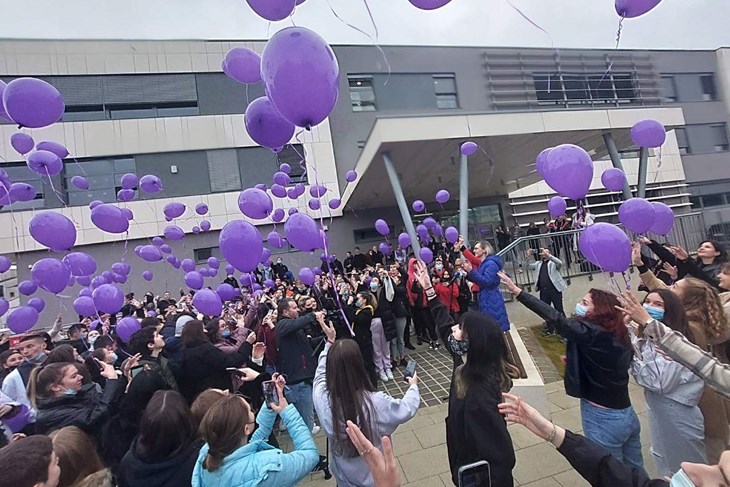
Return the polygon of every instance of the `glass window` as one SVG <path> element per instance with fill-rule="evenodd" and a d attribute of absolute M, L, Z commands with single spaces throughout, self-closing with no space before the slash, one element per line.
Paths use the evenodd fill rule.
<path fill-rule="evenodd" d="M 436 95 L 437 101 L 437 108 L 442 109 L 455 109 L 459 108 L 457 95 L 448 95 L 442 94 L 440 95 Z"/>
<path fill-rule="evenodd" d="M 212 192 L 223 192 L 236 191 L 241 189 L 241 179 L 239 170 L 237 154 L 235 149 L 225 149 L 223 150 L 213 150 L 207 151 L 208 167 L 211 189 Z"/>
<path fill-rule="evenodd" d="M 349 76 L 348 79 L 351 103 L 353 111 L 375 111 L 377 108 L 372 76 Z"/>
<path fill-rule="evenodd" d="M 562 104 L 564 101 L 564 95 L 562 81 L 559 75 L 555 74 L 551 75 L 545 74 L 536 74 L 533 76 L 534 80 L 536 93 L 537 98 L 541 104 Z"/>
<path fill-rule="evenodd" d="M 86 105 L 82 106 L 66 106 L 62 119 L 63 122 L 76 121 L 82 121 L 103 120 L 108 118 L 106 111 L 102 105 Z"/>
<path fill-rule="evenodd" d="M 713 147 L 716 152 L 727 151 L 729 147 L 726 124 L 716 124 L 710 126 L 712 133 Z"/>
<path fill-rule="evenodd" d="M 596 75 L 594 76 L 589 76 L 588 81 L 591 97 L 596 102 L 601 102 L 605 103 L 614 100 L 614 93 L 612 80 L 610 76 L 600 75 Z"/>
<path fill-rule="evenodd" d="M 679 149 L 680 154 L 691 154 L 691 148 L 688 140 L 687 133 L 685 128 L 675 128 L 675 134 L 677 141 Z"/>
<path fill-rule="evenodd" d="M 307 184 L 308 180 L 306 172 L 306 168 L 302 163 L 304 152 L 303 146 L 299 144 L 294 144 L 292 145 L 288 145 L 281 151 L 277 155 L 277 170 L 280 165 L 287 162 L 291 168 L 290 176 L 291 184 L 302 183 Z"/>
<path fill-rule="evenodd" d="M 714 75 L 710 74 L 705 75 L 701 75 L 700 79 L 704 101 L 713 101 L 717 99 L 716 94 L 716 90 L 714 78 Z"/>
<path fill-rule="evenodd" d="M 586 77 L 579 75 L 563 75 L 563 82 L 566 98 L 569 100 L 580 101 L 590 100 L 590 97 L 588 93 L 588 86 Z"/>
<path fill-rule="evenodd" d="M 700 196 L 690 196 L 689 199 L 690 203 L 691 203 L 693 208 L 696 209 L 701 209 L 702 207 L 702 200 Z"/>
<path fill-rule="evenodd" d="M 724 194 L 721 193 L 720 194 L 702 195 L 703 207 L 721 206 L 725 204 L 724 198 Z"/>
<path fill-rule="evenodd" d="M 674 103 L 678 101 L 675 81 L 674 76 L 662 76 L 661 79 L 662 87 L 662 91 L 663 101 L 666 103 Z"/>
<path fill-rule="evenodd" d="M 437 108 L 442 109 L 454 109 L 459 108 L 457 91 L 455 77 L 452 73 L 447 75 L 433 75 L 434 89 L 437 103 Z"/>
<path fill-rule="evenodd" d="M 635 88 L 634 78 L 633 74 L 613 74 L 614 85 L 616 92 L 616 97 L 619 102 L 627 102 L 636 101 L 637 98 Z"/>
<path fill-rule="evenodd" d="M 8 174 L 12 182 L 24 182 L 29 184 L 34 187 L 36 191 L 36 195 L 34 199 L 26 202 L 16 202 L 11 205 L 4 206 L 0 211 L 14 211 L 41 208 L 45 206 L 43 181 L 41 176 L 31 170 L 24 164 L 20 165 L 10 164 L 3 164 L 2 167 Z"/>
<path fill-rule="evenodd" d="M 635 77 L 633 73 L 605 73 L 579 74 L 534 74 L 535 89 L 539 104 L 556 104 L 563 105 L 574 104 L 595 106 L 609 104 L 613 105 L 638 102 L 635 85 Z"/>
<path fill-rule="evenodd" d="M 121 156 L 116 158 L 85 160 L 77 162 L 66 162 L 64 166 L 64 183 L 68 196 L 68 204 L 72 206 L 79 206 L 86 205 L 95 199 L 105 202 L 115 202 L 117 193 L 121 188 L 121 178 L 125 173 L 136 173 L 136 165 L 134 157 Z M 71 183 L 71 179 L 78 175 L 83 176 L 89 181 L 90 190 L 82 190 L 77 188 Z M 139 195 L 135 193 L 134 199 L 138 199 Z"/>
<path fill-rule="evenodd" d="M 153 118 L 157 116 L 157 112 L 155 107 L 109 107 L 110 119 L 128 119 L 149 118 Z"/>

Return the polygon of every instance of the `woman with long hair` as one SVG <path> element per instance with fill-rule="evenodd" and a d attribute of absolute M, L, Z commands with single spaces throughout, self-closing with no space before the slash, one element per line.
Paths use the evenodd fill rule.
<path fill-rule="evenodd" d="M 68 426 L 53 432 L 49 435 L 53 443 L 53 450 L 58 458 L 58 462 L 61 470 L 58 487 L 76 487 L 86 479 L 105 479 L 111 477 L 111 472 L 105 468 L 97 453 L 97 448 L 92 439 L 80 429 L 74 426 Z"/>
<path fill-rule="evenodd" d="M 278 376 L 275 381 L 279 403 L 269 403 L 268 407 L 262 407 L 257 416 L 244 398 L 237 395 L 230 395 L 214 403 L 202 420 L 199 431 L 206 444 L 201 449 L 192 476 L 192 484 L 197 487 L 207 487 L 233 485 L 253 485 L 260 487 L 269 487 L 294 485 L 308 474 L 319 461 L 319 454 L 309 429 L 293 405 L 288 404 L 283 391 L 284 382 Z M 271 433 L 277 414 L 281 417 L 292 439 L 293 451 L 286 453 L 267 444 L 266 440 Z"/>
<path fill-rule="evenodd" d="M 486 242 L 475 242 L 473 249 L 473 254 L 480 263 L 475 269 L 468 258 L 462 265 L 467 274 L 467 279 L 479 286 L 478 302 L 480 311 L 491 316 L 496 320 L 502 331 L 509 331 L 510 325 L 503 297 L 499 288 L 500 282 L 498 274 L 503 269 L 503 264 L 499 255 L 495 254 L 490 244 Z"/>
<path fill-rule="evenodd" d="M 392 285 L 383 270 L 382 277 L 373 276 L 369 284 L 370 291 L 373 298 L 370 304 L 374 307 L 373 318 L 371 324 L 371 330 L 373 337 L 374 363 L 379 377 L 383 382 L 394 379 L 392 371 L 390 342 L 396 338 L 395 318 L 392 311 L 391 301 L 388 301 L 387 296 L 394 297 Z"/>
<path fill-rule="evenodd" d="M 335 330 L 330 326 L 322 325 L 328 341 L 320 355 L 313 388 L 313 400 L 317 415 L 332 446 L 332 467 L 338 486 L 375 486 L 364 456 L 371 452 L 358 451 L 349 438 L 346 430 L 348 421 L 352 421 L 377 448 L 381 448 L 380 439 L 384 436 L 389 436 L 402 424 L 413 418 L 418 410 L 420 398 L 416 374 L 408 380 L 409 387 L 402 399 L 395 399 L 377 390 L 368 377 L 362 355 L 355 340 L 346 339 L 335 340 Z"/>
<path fill-rule="evenodd" d="M 375 298 L 369 293 L 365 292 L 359 292 L 354 298 L 350 296 L 346 310 L 354 333 L 353 338 L 358 345 L 364 361 L 366 371 L 369 379 L 374 386 L 376 386 L 378 378 L 374 361 L 374 351 L 371 327 L 374 309 L 372 304 Z"/>
<path fill-rule="evenodd" d="M 624 323 L 622 312 L 617 309 L 620 303 L 613 294 L 597 289 L 592 289 L 576 304 L 574 316 L 569 318 L 534 296 L 522 291 L 506 274 L 500 273 L 501 280 L 518 301 L 552 325 L 562 337 L 567 340 L 566 367 L 564 382 L 567 395 L 580 399 L 582 424 L 585 436 L 602 446 L 623 463 L 643 469 L 639 420 L 631 404 L 628 388 L 629 380 L 628 371 L 632 361 L 633 353 L 627 328 Z"/>
<path fill-rule="evenodd" d="M 423 263 L 418 263 L 415 276 L 423 288 L 427 290 L 428 304 L 443 341 L 447 343 L 454 360 L 446 426 L 447 446 L 453 484 L 458 486 L 458 472 L 461 467 L 484 459 L 490 464 L 491 478 L 483 481 L 479 487 L 509 487 L 513 485 L 512 469 L 515 464 L 514 450 L 506 422 L 498 410 L 502 392 L 510 391 L 512 379 L 518 376 L 516 369 L 508 363 L 506 346 L 502 332 L 493 317 L 480 312 L 466 312 L 460 319 L 459 323 L 455 324 L 448 309 L 441 301 L 432 286 L 426 267 Z"/>
<path fill-rule="evenodd" d="M 649 427 L 651 440 L 651 453 L 660 476 L 670 476 L 680 469 L 681 462 L 705 463 L 704 420 L 698 404 L 704 389 L 704 381 L 689 369 L 658 351 L 654 343 L 632 333 L 635 356 L 629 371 L 638 384 L 643 387 L 648 410 Z M 681 333 L 691 340 L 693 336 L 683 307 L 678 297 L 669 290 L 657 289 L 647 294 L 642 305 L 630 294 L 623 301 L 624 311 L 637 327 L 654 319 Z"/>

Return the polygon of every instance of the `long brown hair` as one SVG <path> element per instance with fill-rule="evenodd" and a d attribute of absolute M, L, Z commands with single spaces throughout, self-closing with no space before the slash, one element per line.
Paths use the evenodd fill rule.
<path fill-rule="evenodd" d="M 250 408 L 239 396 L 231 395 L 215 403 L 205 415 L 200 425 L 199 432 L 209 448 L 208 452 L 203 462 L 203 467 L 213 473 L 219 469 L 225 457 L 243 445 L 246 440 L 246 434 L 244 428 L 248 422 L 250 412 Z"/>
<path fill-rule="evenodd" d="M 326 370 L 326 382 L 329 398 L 331 402 L 332 420 L 334 431 L 333 448 L 335 452 L 347 458 L 352 458 L 358 456 L 359 452 L 351 442 L 346 431 L 346 423 L 348 419 L 358 425 L 365 436 L 373 443 L 377 445 L 380 439 L 375 430 L 374 421 L 375 411 L 369 394 L 377 391 L 371 382 L 365 367 L 364 360 L 356 342 L 351 339 L 342 339 L 335 342 L 331 347 L 327 355 Z"/>
<path fill-rule="evenodd" d="M 53 442 L 53 448 L 58 458 L 61 472 L 58 487 L 70 487 L 93 473 L 103 470 L 104 466 L 97 453 L 97 447 L 89 436 L 76 426 L 68 426 L 54 432 L 49 435 Z"/>
<path fill-rule="evenodd" d="M 185 326 L 182 331 L 181 338 L 183 345 L 187 348 L 200 341 L 208 342 L 210 341 L 207 335 L 206 335 L 203 322 L 199 320 L 190 320 Z"/>
<path fill-rule="evenodd" d="M 191 406 L 192 417 L 198 427 L 201 423 L 203 418 L 207 412 L 216 403 L 226 397 L 226 394 L 221 393 L 221 391 L 212 389 L 209 388 L 200 393 L 195 399 Z"/>
<path fill-rule="evenodd" d="M 664 317 L 661 321 L 667 326 L 674 330 L 679 332 L 692 342 L 696 344 L 691 328 L 690 328 L 686 313 L 681 301 L 677 295 L 668 289 L 659 288 L 651 291 L 646 295 L 645 302 L 647 297 L 652 294 L 657 294 L 662 298 L 664 305 Z"/>
<path fill-rule="evenodd" d="M 37 409 L 37 399 L 51 396 L 50 387 L 61 382 L 68 367 L 77 367 L 74 363 L 61 362 L 37 367 L 31 372 L 27 389 L 27 394 L 32 406 Z"/>
<path fill-rule="evenodd" d="M 616 307 L 621 305 L 615 295 L 599 289 L 592 288 L 589 291 L 593 305 L 593 310 L 586 316 L 591 322 L 599 325 L 607 331 L 613 334 L 617 340 L 629 348 L 631 343 L 627 328 L 624 323 L 622 313 Z"/>
<path fill-rule="evenodd" d="M 682 287 L 681 300 L 689 320 L 701 323 L 706 335 L 710 341 L 721 340 L 726 336 L 728 325 L 726 316 L 717 292 L 708 284 L 701 280 L 694 278 L 684 278 L 686 285 Z"/>
<path fill-rule="evenodd" d="M 176 390 L 157 390 L 147 405 L 140 421 L 139 432 L 135 453 L 146 463 L 158 463 L 163 462 L 178 455 L 187 449 L 195 439 L 195 426 L 190 409 L 185 400 Z"/>

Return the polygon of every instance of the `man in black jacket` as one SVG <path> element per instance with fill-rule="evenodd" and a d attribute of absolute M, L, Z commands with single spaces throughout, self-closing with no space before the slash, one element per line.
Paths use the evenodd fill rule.
<path fill-rule="evenodd" d="M 278 319 L 275 329 L 279 358 L 279 372 L 286 376 L 289 390 L 286 395 L 287 400 L 293 404 L 311 431 L 313 426 L 313 411 L 312 388 L 313 380 L 317 365 L 317 357 L 314 356 L 312 347 L 304 330 L 318 321 L 323 322 L 325 316 L 324 312 L 309 313 L 304 316 L 299 316 L 300 311 L 296 302 L 289 297 L 278 301 Z"/>
<path fill-rule="evenodd" d="M 353 261 L 352 261 L 354 269 L 358 271 L 364 270 L 367 265 L 367 260 L 365 255 L 360 253 L 360 248 L 355 246 L 354 250 Z"/>
<path fill-rule="evenodd" d="M 354 269 L 354 259 L 352 253 L 349 251 L 346 252 L 346 257 L 344 261 L 344 272 L 348 275 L 350 275 Z"/>

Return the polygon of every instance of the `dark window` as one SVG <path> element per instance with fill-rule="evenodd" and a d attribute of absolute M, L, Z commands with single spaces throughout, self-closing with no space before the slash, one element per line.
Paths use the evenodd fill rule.
<path fill-rule="evenodd" d="M 688 138 L 687 133 L 685 128 L 675 128 L 675 134 L 677 141 L 680 154 L 690 154 L 692 153 Z"/>
<path fill-rule="evenodd" d="M 30 209 L 43 208 L 45 203 L 44 196 L 44 185 L 42 177 L 34 172 L 25 164 L 10 163 L 1 165 L 2 169 L 6 171 L 13 182 L 24 182 L 33 186 L 36 191 L 36 195 L 34 199 L 26 202 L 16 202 L 11 205 L 5 206 L 0 211 L 14 211 Z"/>
<path fill-rule="evenodd" d="M 716 152 L 727 151 L 729 147 L 726 124 L 722 123 L 723 124 L 715 124 L 710 126 L 712 133 L 713 147 Z"/>
<path fill-rule="evenodd" d="M 286 163 L 290 165 L 291 169 L 290 175 L 291 185 L 302 183 L 307 184 L 308 180 L 306 172 L 306 164 L 303 164 L 304 157 L 303 146 L 298 144 L 288 145 L 277 154 L 277 171 L 279 165 Z"/>
<path fill-rule="evenodd" d="M 634 76 L 630 74 L 614 74 L 613 77 L 616 94 L 616 97 L 620 103 L 627 103 L 637 99 L 635 88 Z"/>
<path fill-rule="evenodd" d="M 382 236 L 373 228 L 367 228 L 363 229 L 353 230 L 354 240 L 356 244 L 361 243 L 375 242 L 379 240 L 382 240 Z"/>
<path fill-rule="evenodd" d="M 690 203 L 691 203 L 693 208 L 696 209 L 701 209 L 702 207 L 702 200 L 700 196 L 690 196 L 689 199 Z"/>
<path fill-rule="evenodd" d="M 437 108 L 442 109 L 455 109 L 459 108 L 455 77 L 452 73 L 447 75 L 433 75 L 434 91 L 436 96 Z"/>
<path fill-rule="evenodd" d="M 721 206 L 725 204 L 724 195 L 725 194 L 719 193 L 721 194 L 702 195 L 703 206 L 706 207 Z"/>
<path fill-rule="evenodd" d="M 80 121 L 101 120 L 109 118 L 103 106 L 104 105 L 87 105 L 83 106 L 66 106 L 62 121 L 66 122 L 75 121 Z"/>
<path fill-rule="evenodd" d="M 205 248 L 194 249 L 194 257 L 196 264 L 204 264 L 211 257 L 215 257 L 221 261 L 225 261 L 225 259 L 222 255 L 220 251 L 219 247 L 211 247 Z"/>
<path fill-rule="evenodd" d="M 200 113 L 196 101 L 191 102 L 168 103 L 152 105 L 150 104 L 138 104 L 118 105 L 108 106 L 109 115 L 111 119 L 128 119 L 149 118 L 166 117 L 196 115 Z"/>
<path fill-rule="evenodd" d="M 235 149 L 207 150 L 208 167 L 211 189 L 212 192 L 228 192 L 241 190 L 241 181 L 238 157 Z"/>
<path fill-rule="evenodd" d="M 662 95 L 664 103 L 674 103 L 678 101 L 676 86 L 674 76 L 661 76 L 662 88 Z"/>
<path fill-rule="evenodd" d="M 534 79 L 535 87 L 538 100 L 547 104 L 552 103 L 561 104 L 565 101 L 562 82 L 560 75 L 535 74 Z"/>
<path fill-rule="evenodd" d="M 134 157 L 119 156 L 115 158 L 103 159 L 89 159 L 76 162 L 66 162 L 64 168 L 65 185 L 68 196 L 68 204 L 72 206 L 86 205 L 95 199 L 105 202 L 115 202 L 117 193 L 121 188 L 121 178 L 125 173 L 136 173 L 136 165 Z M 77 188 L 71 183 L 71 179 L 76 175 L 86 177 L 90 186 L 89 190 L 82 190 Z M 134 194 L 136 200 L 139 194 Z"/>
<path fill-rule="evenodd" d="M 588 90 L 588 81 L 586 77 L 581 75 L 563 75 L 563 85 L 566 97 L 569 103 L 586 101 L 591 99 Z"/>
<path fill-rule="evenodd" d="M 374 89 L 374 85 L 372 76 L 348 76 L 349 87 L 351 103 L 353 111 L 374 111 L 377 109 Z"/>
<path fill-rule="evenodd" d="M 714 76 L 715 75 L 709 74 L 705 75 L 701 75 L 700 78 L 701 88 L 702 86 L 703 100 L 706 101 L 716 101 L 717 97 Z"/>
<path fill-rule="evenodd" d="M 598 106 L 607 104 L 614 105 L 638 102 L 635 84 L 635 76 L 631 73 L 605 73 L 577 74 L 562 73 L 558 74 L 533 74 L 536 95 L 540 104 L 577 105 L 583 105 Z"/>

